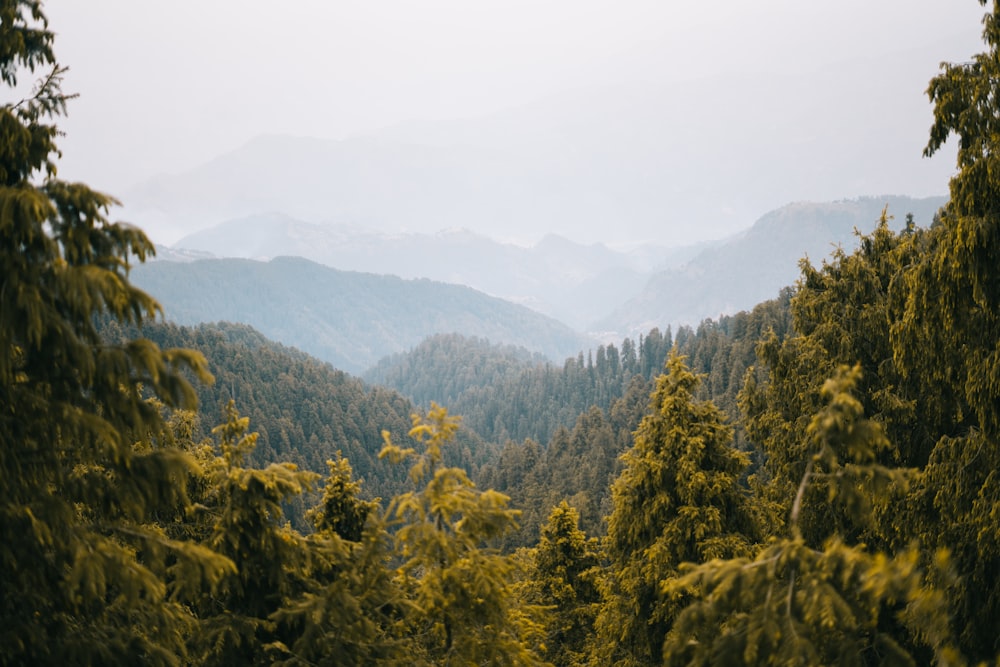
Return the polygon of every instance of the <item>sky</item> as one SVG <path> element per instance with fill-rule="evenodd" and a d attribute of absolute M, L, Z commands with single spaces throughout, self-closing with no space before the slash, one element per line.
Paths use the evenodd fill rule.
<path fill-rule="evenodd" d="M 45 4 L 59 62 L 70 67 L 63 90 L 77 93 L 62 127 L 60 176 L 115 193 L 157 174 L 184 172 L 263 134 L 287 134 L 340 140 L 406 121 L 475 117 L 564 91 L 605 84 L 673 82 L 726 73 L 787 71 L 895 51 L 908 44 L 942 43 L 941 60 L 964 60 L 980 49 L 982 7 L 974 0 L 842 0 L 836 3 L 795 0 L 513 0 L 317 0 L 175 0 L 169 3 L 131 0 L 53 0 Z"/>

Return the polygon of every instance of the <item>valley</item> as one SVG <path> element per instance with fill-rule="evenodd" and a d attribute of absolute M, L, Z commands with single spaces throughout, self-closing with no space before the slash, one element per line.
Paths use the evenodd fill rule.
<path fill-rule="evenodd" d="M 0 0 L 0 162 L 0 665 L 568 667 L 1000 664 L 1000 84 L 1000 3 L 970 3 L 982 30 L 981 54 L 952 60 L 957 12 L 911 3 L 767 3 L 706 10 L 696 3 L 305 3 L 285 12 L 252 0 L 185 6 L 53 2 L 53 28 L 41 0 Z M 69 175 L 84 162 L 100 173 L 109 159 L 138 180 L 118 198 Z M 75 82 L 90 79 L 98 106 L 84 106 L 90 149 L 67 138 Z M 55 56 L 65 33 L 81 57 L 79 80 Z M 344 127 L 344 113 L 366 116 L 355 133 L 331 139 L 309 129 Z M 64 143 L 83 150 L 82 163 L 64 160 Z M 512 97 L 512 80 L 538 94 Z M 184 169 L 168 156 L 189 152 Z"/>

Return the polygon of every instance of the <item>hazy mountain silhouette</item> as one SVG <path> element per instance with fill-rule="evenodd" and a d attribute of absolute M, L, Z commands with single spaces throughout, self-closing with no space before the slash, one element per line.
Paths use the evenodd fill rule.
<path fill-rule="evenodd" d="M 915 199 L 893 195 L 825 203 L 800 202 L 787 205 L 763 216 L 751 228 L 719 245 L 705 250 L 685 265 L 657 273 L 639 294 L 589 327 L 611 340 L 648 331 L 651 327 L 684 324 L 696 325 L 704 319 L 749 309 L 759 302 L 775 297 L 781 288 L 794 284 L 800 275 L 798 263 L 804 256 L 817 266 L 839 245 L 848 251 L 857 245 L 856 229 L 866 234 L 875 228 L 884 207 L 888 206 L 891 228 L 898 229 L 904 225 L 907 213 L 912 213 L 918 226 L 930 226 L 936 212 L 947 200 L 942 197 Z"/>
<path fill-rule="evenodd" d="M 483 338 L 499 343 L 517 345 L 560 361 L 592 344 L 565 325 L 529 309 L 484 294 L 467 287 L 424 280 L 407 281 L 396 277 L 335 270 L 300 258 L 285 258 L 264 262 L 239 259 L 214 259 L 185 262 L 156 261 L 134 267 L 132 280 L 160 301 L 168 320 L 185 325 L 221 321 L 249 324 L 274 341 L 298 348 L 350 373 L 359 373 L 385 356 L 408 349 L 435 333 L 455 333 Z"/>
<path fill-rule="evenodd" d="M 638 292 L 655 270 L 679 265 L 695 255 L 705 244 L 680 248 L 645 246 L 629 252 L 618 252 L 600 244 L 582 245 L 551 234 L 531 248 L 502 243 L 465 230 L 452 230 L 430 234 L 383 234 L 344 225 L 324 225 L 305 222 L 278 213 L 232 220 L 182 238 L 168 253 L 206 252 L 216 256 L 268 259 L 278 256 L 300 256 L 334 268 L 440 281 L 466 285 L 485 293 L 528 306 L 580 330 Z"/>

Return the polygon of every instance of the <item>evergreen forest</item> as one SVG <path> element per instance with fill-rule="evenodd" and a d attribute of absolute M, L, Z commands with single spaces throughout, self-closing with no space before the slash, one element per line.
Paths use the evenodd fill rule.
<path fill-rule="evenodd" d="M 176 326 L 158 302 L 130 281 L 130 271 L 156 252 L 142 230 L 108 218 L 118 202 L 109 194 L 57 177 L 59 124 L 71 99 L 41 0 L 0 0 L 0 79 L 11 100 L 0 110 L 0 665 L 985 665 L 1000 664 L 1000 50 L 1000 2 L 982 0 L 984 51 L 968 63 L 942 65 L 926 89 L 935 113 L 924 153 L 930 156 L 951 139 L 959 148 L 948 200 L 928 227 L 887 208 L 874 231 L 817 266 L 803 259 L 798 282 L 746 312 L 585 350 L 559 366 L 519 348 L 443 332 L 355 377 L 236 323 Z"/>

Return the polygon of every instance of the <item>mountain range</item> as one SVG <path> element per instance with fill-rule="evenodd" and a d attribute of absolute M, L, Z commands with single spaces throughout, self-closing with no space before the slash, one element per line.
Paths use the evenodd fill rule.
<path fill-rule="evenodd" d="M 347 276 L 359 270 L 424 281 L 408 282 L 386 278 L 386 284 L 408 284 L 411 290 L 442 293 L 444 283 L 467 285 L 481 293 L 523 305 L 586 334 L 573 340 L 614 342 L 658 327 L 695 325 L 702 320 L 749 309 L 795 282 L 803 256 L 820 263 L 838 246 L 850 251 L 858 241 L 855 232 L 871 232 L 885 208 L 895 229 L 912 213 L 917 224 L 927 226 L 946 199 L 887 196 L 828 202 L 798 202 L 773 210 L 747 229 L 722 241 L 672 249 L 649 245 L 622 252 L 600 244 L 583 245 L 551 234 L 531 248 L 499 242 L 463 229 L 431 234 L 386 234 L 347 226 L 310 223 L 277 214 L 232 220 L 186 237 L 173 248 L 160 248 L 159 256 L 180 263 L 219 255 L 267 260 L 280 255 L 300 256 L 339 270 L 329 275 Z M 336 353 L 316 347 L 319 341 L 280 335 L 260 320 L 230 309 L 215 315 L 186 301 L 210 286 L 185 288 L 186 270 L 145 268 L 136 275 L 141 283 L 148 272 L 168 274 L 177 285 L 157 284 L 158 297 L 168 296 L 168 314 L 190 324 L 202 318 L 231 319 L 251 324 L 288 345 L 308 344 L 315 355 L 327 360 L 377 360 L 369 350 L 345 351 L 357 344 L 342 336 Z M 532 346 L 528 335 L 514 336 L 509 330 L 500 339 L 485 328 L 463 328 L 468 323 L 461 319 L 424 334 L 455 333 L 492 338 L 494 342 L 516 344 L 560 358 L 568 349 L 557 346 Z M 268 285 L 267 290 L 289 289 L 289 296 L 274 296 L 283 308 L 302 299 L 291 275 L 282 275 L 291 265 L 286 259 L 266 269 L 284 288 Z M 359 294 L 357 303 L 361 310 L 342 312 L 345 321 L 358 322 L 360 336 L 367 341 L 360 323 L 366 317 L 375 330 L 401 326 L 397 323 L 383 326 L 378 312 Z M 248 264 L 199 264 L 196 275 L 210 267 L 257 267 L 259 262 Z M 400 341 L 419 341 L 404 335 L 378 351 L 400 352 Z M 321 303 L 328 302 L 317 285 L 311 285 Z M 337 308 L 354 308 L 348 302 L 340 300 Z"/>
<path fill-rule="evenodd" d="M 184 325 L 222 321 L 249 324 L 272 340 L 300 349 L 344 371 L 357 374 L 388 355 L 410 349 L 429 336 L 443 332 L 485 338 L 497 343 L 518 345 L 560 361 L 590 346 L 591 341 L 563 324 L 520 305 L 489 296 L 464 286 L 356 272 L 341 271 L 300 258 L 280 257 L 267 262 L 238 259 L 202 259 L 188 262 L 154 261 L 133 268 L 132 282 L 153 295 L 162 305 L 168 320 Z"/>
<path fill-rule="evenodd" d="M 749 229 L 701 252 L 683 266 L 670 268 L 653 274 L 642 290 L 592 326 L 591 331 L 612 331 L 614 337 L 635 336 L 654 326 L 696 324 L 702 320 L 751 309 L 755 304 L 775 297 L 781 288 L 794 284 L 800 275 L 799 260 L 806 259 L 818 266 L 838 247 L 849 253 L 858 245 L 858 233 L 871 233 L 885 210 L 891 229 L 900 230 L 911 213 L 916 225 L 924 227 L 932 224 L 935 214 L 947 202 L 945 197 L 916 198 L 884 196 L 823 203 L 800 202 L 787 205 L 763 216 Z"/>
<path fill-rule="evenodd" d="M 181 259 L 211 256 L 267 260 L 279 256 L 300 256 L 336 269 L 392 275 L 407 279 L 421 278 L 468 286 L 485 293 L 518 303 L 555 318 L 580 331 L 621 304 L 624 298 L 639 292 L 655 270 L 682 265 L 710 243 L 671 249 L 647 244 L 628 252 L 611 249 L 602 244 L 581 244 L 550 234 L 532 247 L 503 243 L 461 228 L 430 234 L 386 234 L 351 226 L 310 223 L 277 213 L 230 220 L 177 241 L 169 256 Z"/>

